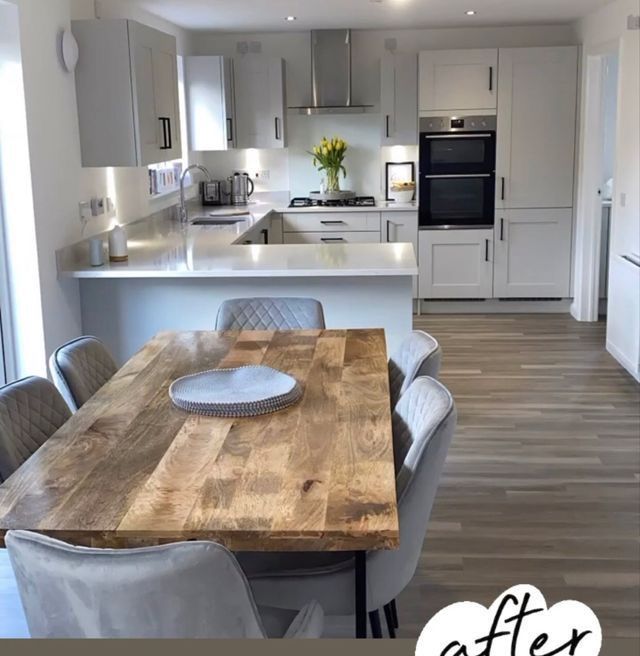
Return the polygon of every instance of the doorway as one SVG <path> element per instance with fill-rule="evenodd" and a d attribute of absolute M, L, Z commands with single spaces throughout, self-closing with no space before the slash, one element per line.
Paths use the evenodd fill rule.
<path fill-rule="evenodd" d="M 579 321 L 596 321 L 605 318 L 606 312 L 609 266 L 610 229 L 613 221 L 615 181 L 618 101 L 618 43 L 602 47 L 598 52 L 586 56 L 585 65 L 584 115 L 582 125 L 582 156 L 580 168 L 576 246 L 574 303 L 572 307 L 572 315 Z"/>

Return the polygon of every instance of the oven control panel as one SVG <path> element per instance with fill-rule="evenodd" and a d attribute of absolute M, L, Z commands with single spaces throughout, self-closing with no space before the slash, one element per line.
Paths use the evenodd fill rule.
<path fill-rule="evenodd" d="M 487 115 L 483 116 L 472 116 L 458 117 L 454 116 L 440 117 L 425 117 L 420 119 L 420 132 L 427 133 L 450 132 L 466 132 L 495 131 L 497 121 L 495 115 Z"/>

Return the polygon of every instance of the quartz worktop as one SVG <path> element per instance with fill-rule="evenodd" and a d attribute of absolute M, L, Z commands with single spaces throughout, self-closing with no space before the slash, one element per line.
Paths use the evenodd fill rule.
<path fill-rule="evenodd" d="M 105 264 L 99 267 L 90 267 L 88 239 L 57 251 L 58 271 L 60 277 L 83 278 L 200 278 L 374 276 L 417 276 L 417 265 L 413 246 L 401 243 L 265 245 L 240 245 L 245 234 L 269 225 L 271 213 L 333 211 L 363 212 L 415 211 L 415 205 L 408 204 L 383 203 L 375 207 L 325 208 L 288 208 L 261 200 L 250 203 L 246 208 L 189 206 L 189 224 L 183 225 L 166 215 L 139 220 L 125 226 L 128 238 L 129 260 L 122 263 L 110 263 L 105 248 Z M 192 225 L 197 218 L 218 215 L 242 219 L 237 223 L 226 225 Z M 107 233 L 99 235 L 106 243 Z"/>

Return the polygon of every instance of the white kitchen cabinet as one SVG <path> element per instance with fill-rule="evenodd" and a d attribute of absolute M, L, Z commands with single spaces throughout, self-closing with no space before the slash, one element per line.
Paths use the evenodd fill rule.
<path fill-rule="evenodd" d="M 496 189 L 496 206 L 500 208 L 564 208 L 573 206 L 578 50 L 576 46 L 502 49 L 499 53 Z"/>
<path fill-rule="evenodd" d="M 494 230 L 495 238 L 494 294 L 496 298 L 567 298 L 570 292 L 571 237 L 572 227 L 572 209 L 537 209 L 505 210 L 497 213 Z"/>
<path fill-rule="evenodd" d="M 72 21 L 72 30 L 79 44 L 80 58 L 75 74 L 82 162 L 85 167 L 140 166 L 179 158 L 182 154 L 179 108 L 176 45 L 175 37 L 130 20 L 101 20 Z"/>
<path fill-rule="evenodd" d="M 418 213 L 413 211 L 392 212 L 382 213 L 381 217 L 382 221 L 381 241 L 384 243 L 412 243 L 417 260 L 419 257 L 418 250 Z M 413 297 L 418 299 L 418 277 L 414 275 L 413 286 Z"/>
<path fill-rule="evenodd" d="M 374 232 L 324 231 L 326 232 L 285 232 L 283 240 L 284 244 L 344 244 L 348 243 L 352 244 L 363 243 L 380 243 L 380 232 Z"/>
<path fill-rule="evenodd" d="M 250 54 L 234 59 L 234 70 L 235 105 L 237 126 L 236 135 L 236 148 L 256 148 L 273 149 L 286 147 L 285 77 L 284 60 L 280 58 L 268 57 L 261 54 Z"/>
<path fill-rule="evenodd" d="M 476 299 L 491 298 L 493 294 L 493 231 L 489 229 L 471 229 L 467 230 L 428 230 L 419 232 L 419 298 L 424 299 Z"/>
<path fill-rule="evenodd" d="M 397 145 L 409 145 L 418 143 L 418 83 L 417 56 L 413 54 L 400 54 L 384 53 L 381 62 L 381 106 L 382 128 L 382 145 L 388 146 Z"/>
<path fill-rule="evenodd" d="M 282 215 L 284 232 L 326 232 L 339 231 L 343 232 L 358 231 L 375 231 L 380 235 L 381 221 L 380 212 L 333 211 L 323 212 L 306 212 L 287 212 Z"/>
<path fill-rule="evenodd" d="M 234 76 L 233 59 L 220 56 L 191 56 L 184 59 L 185 73 L 185 91 L 188 119 L 189 143 L 191 151 L 213 151 L 226 150 L 235 147 L 235 134 L 236 124 L 235 115 Z"/>
<path fill-rule="evenodd" d="M 498 49 L 469 49 L 467 50 L 447 50 L 421 51 L 419 57 L 419 108 L 421 112 L 495 109 L 497 105 L 498 65 Z"/>

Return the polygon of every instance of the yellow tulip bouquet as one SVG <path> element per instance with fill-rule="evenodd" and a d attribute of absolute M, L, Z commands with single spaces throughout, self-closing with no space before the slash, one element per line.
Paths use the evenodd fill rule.
<path fill-rule="evenodd" d="M 313 165 L 320 171 L 326 171 L 326 192 L 335 192 L 340 191 L 339 176 L 341 171 L 346 178 L 346 170 L 343 164 L 344 159 L 347 148 L 347 143 L 343 140 L 337 137 L 329 140 L 323 137 L 320 144 L 313 147 L 313 151 L 309 153 L 313 158 Z"/>

